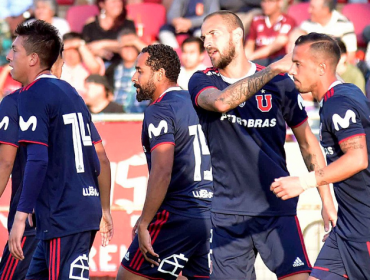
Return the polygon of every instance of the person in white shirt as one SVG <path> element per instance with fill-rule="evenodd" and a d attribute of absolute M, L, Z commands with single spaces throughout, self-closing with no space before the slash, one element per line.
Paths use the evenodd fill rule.
<path fill-rule="evenodd" d="M 188 83 L 191 77 L 195 72 L 199 70 L 203 70 L 207 68 L 207 66 L 203 64 L 204 56 L 204 48 L 203 43 L 200 38 L 196 37 L 189 37 L 184 40 L 181 46 L 182 53 L 181 56 L 182 67 L 181 68 L 177 83 L 182 88 L 186 90 L 188 89 Z"/>
<path fill-rule="evenodd" d="M 302 29 L 308 33 L 314 32 L 327 34 L 342 40 L 346 46 L 348 54 L 348 61 L 355 64 L 355 54 L 357 50 L 357 41 L 353 23 L 347 19 L 344 15 L 335 10 L 336 2 L 335 0 L 310 0 L 309 12 L 310 14 L 310 19 L 303 22 L 300 27 Z"/>

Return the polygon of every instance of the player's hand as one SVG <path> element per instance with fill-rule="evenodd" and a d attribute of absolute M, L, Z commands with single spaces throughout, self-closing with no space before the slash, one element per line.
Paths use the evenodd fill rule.
<path fill-rule="evenodd" d="M 159 255 L 155 253 L 151 243 L 151 239 L 150 234 L 147 228 L 143 226 L 139 225 L 138 228 L 138 237 L 139 247 L 143 255 L 146 260 L 147 261 L 152 264 L 152 268 L 154 265 L 159 266 L 160 261 L 159 256 Z"/>
<path fill-rule="evenodd" d="M 326 233 L 323 238 L 322 241 L 323 242 L 325 242 L 329 236 L 330 235 L 330 231 L 329 233 Z"/>
<path fill-rule="evenodd" d="M 110 212 L 103 212 L 102 218 L 100 224 L 100 229 L 102 245 L 104 247 L 108 245 L 110 240 L 112 239 L 114 232 L 113 224 L 113 220 Z"/>
<path fill-rule="evenodd" d="M 19 212 L 17 210 L 14 220 L 12 228 L 10 233 L 8 242 L 9 250 L 13 257 L 18 260 L 23 260 L 24 258 L 21 242 L 25 229 L 25 222 L 27 218 L 28 214 L 27 213 Z"/>
<path fill-rule="evenodd" d="M 140 222 L 141 217 L 139 217 L 136 222 L 133 228 L 132 229 L 132 239 L 133 241 L 135 237 L 137 232 L 138 226 Z"/>
<path fill-rule="evenodd" d="M 321 212 L 324 223 L 324 228 L 326 232 L 329 232 L 330 228 L 330 224 L 332 229 L 334 227 L 336 226 L 337 218 L 337 213 L 333 200 L 330 200 L 329 202 L 323 203 Z"/>
<path fill-rule="evenodd" d="M 271 69 L 277 73 L 275 74 L 284 73 L 288 73 L 291 68 L 293 64 L 292 59 L 292 52 L 287 54 L 283 57 L 283 58 L 271 64 L 270 65 Z"/>
<path fill-rule="evenodd" d="M 281 200 L 286 200 L 295 197 L 299 196 L 300 194 L 304 192 L 304 190 L 300 183 L 300 181 L 298 177 L 280 177 L 282 178 L 275 179 L 275 181 L 271 184 L 270 189 L 277 197 L 283 199 Z"/>

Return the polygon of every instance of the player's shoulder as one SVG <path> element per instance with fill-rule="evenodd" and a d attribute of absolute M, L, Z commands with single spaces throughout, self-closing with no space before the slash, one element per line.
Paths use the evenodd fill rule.
<path fill-rule="evenodd" d="M 281 73 L 277 75 L 268 83 L 271 84 L 288 86 L 294 86 L 294 84 L 292 80 L 289 76 L 289 75 L 285 73 Z M 257 72 L 261 71 L 267 67 L 263 66 L 256 64 L 256 72 Z"/>
<path fill-rule="evenodd" d="M 364 95 L 361 90 L 356 85 L 348 83 L 342 83 L 333 87 L 329 90 L 326 93 L 323 98 L 323 102 L 328 103 L 333 103 L 353 101 L 367 101 L 366 97 Z"/>
<path fill-rule="evenodd" d="M 20 93 L 22 89 L 23 88 L 19 88 L 3 98 L 1 102 L 1 104 L 17 104 L 17 101 Z"/>
<path fill-rule="evenodd" d="M 286 14 L 282 14 L 281 17 L 282 15 L 282 22 L 285 23 L 295 23 L 295 20 L 290 15 Z"/>

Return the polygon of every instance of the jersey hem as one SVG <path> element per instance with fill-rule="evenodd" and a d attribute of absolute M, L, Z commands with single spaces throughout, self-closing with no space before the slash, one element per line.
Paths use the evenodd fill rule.
<path fill-rule="evenodd" d="M 291 128 L 296 128 L 300 126 L 308 120 L 308 117 L 306 117 L 303 121 L 297 124 L 298 125 L 291 126 Z"/>
<path fill-rule="evenodd" d="M 48 237 L 43 236 L 43 233 L 40 234 L 36 233 L 36 238 L 37 238 L 44 241 L 59 238 L 64 237 L 70 235 L 86 232 L 91 231 L 99 231 L 99 226 L 97 227 L 89 228 L 80 230 L 67 232 L 63 232 L 63 234 L 59 234 L 47 236 Z"/>
<path fill-rule="evenodd" d="M 214 213 L 226 214 L 235 215 L 255 216 L 263 217 L 266 216 L 270 217 L 279 216 L 296 216 L 297 211 L 293 212 L 289 213 L 290 212 L 284 213 L 286 212 L 259 212 L 257 213 L 253 212 L 235 211 L 231 211 L 215 209 L 211 209 L 211 212 Z"/>
<path fill-rule="evenodd" d="M 24 140 L 20 140 L 17 142 L 21 143 L 25 143 L 38 144 L 43 145 L 47 147 L 48 147 L 48 144 L 41 142 L 34 141 Z"/>
<path fill-rule="evenodd" d="M 198 215 L 187 215 L 180 211 L 173 210 L 173 208 L 169 207 L 160 207 L 158 211 L 160 211 L 162 209 L 167 211 L 173 214 L 179 215 L 184 217 L 196 219 L 209 219 L 210 217 L 210 210 L 198 213 L 196 214 Z M 186 209 L 183 210 L 186 211 Z"/>
<path fill-rule="evenodd" d="M 278 280 L 286 278 L 294 275 L 306 273 L 310 273 L 312 271 L 310 270 L 304 270 L 295 272 L 279 277 L 278 276 Z"/>
<path fill-rule="evenodd" d="M 4 144 L 16 147 L 17 149 L 19 146 L 13 143 L 2 141 L 0 141 L 0 144 Z"/>
<path fill-rule="evenodd" d="M 99 141 L 93 141 L 92 143 L 95 145 L 102 142 L 102 140 L 97 140 Z"/>
<path fill-rule="evenodd" d="M 341 144 L 342 142 L 354 137 L 367 135 L 364 133 L 360 133 L 358 134 L 352 135 L 343 139 L 338 142 L 338 144 Z"/>
<path fill-rule="evenodd" d="M 208 86 L 204 88 L 199 91 L 195 97 L 195 102 L 196 106 L 200 106 L 198 104 L 198 98 L 201 93 L 205 90 L 211 88 L 216 88 L 217 90 L 217 87 L 213 86 Z"/>
<path fill-rule="evenodd" d="M 153 148 L 152 147 L 150 151 L 152 152 L 154 149 L 161 145 L 166 144 L 170 144 L 174 146 L 175 146 L 175 143 L 173 142 L 164 142 L 156 144 Z"/>

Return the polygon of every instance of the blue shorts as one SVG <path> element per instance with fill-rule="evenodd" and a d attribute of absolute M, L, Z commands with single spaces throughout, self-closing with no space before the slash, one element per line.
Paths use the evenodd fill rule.
<path fill-rule="evenodd" d="M 127 270 L 135 274 L 151 279 L 176 279 L 180 272 L 189 279 L 200 278 L 205 279 L 209 279 L 209 248 L 210 230 L 211 226 L 210 219 L 205 219 L 191 218 L 172 213 L 165 210 L 160 210 L 150 224 L 148 228 L 151 236 L 153 249 L 159 256 L 161 261 L 159 267 L 156 266 L 152 267 L 150 263 L 145 260 L 139 248 L 138 239 L 137 235 L 131 244 L 125 256 L 122 261 L 122 266 Z"/>
<path fill-rule="evenodd" d="M 0 280 L 12 280 L 25 279 L 26 274 L 31 261 L 32 257 L 37 245 L 39 240 L 36 239 L 34 235 L 30 236 L 23 236 L 21 243 L 23 252 L 25 258 L 21 261 L 14 259 L 10 253 L 7 243 L 4 249 L 0 265 Z"/>
<path fill-rule="evenodd" d="M 87 231 L 85 232 L 79 233 L 66 236 L 49 240 L 40 240 L 33 256 L 26 278 L 30 280 L 69 279 L 89 280 L 89 263 L 88 261 L 89 253 L 95 237 L 96 231 Z"/>
<path fill-rule="evenodd" d="M 345 279 L 366 280 L 370 279 L 370 242 L 355 242 L 343 239 L 333 230 L 326 241 L 318 256 L 312 271 L 311 276 L 324 280 L 338 280 Z"/>
<path fill-rule="evenodd" d="M 267 217 L 227 214 L 215 213 L 211 213 L 211 218 L 213 229 L 211 243 L 211 257 L 213 270 L 210 276 L 210 279 L 234 280 L 239 279 L 255 279 L 254 271 L 253 267 L 255 262 L 256 252 L 258 252 L 267 267 L 276 274 L 279 279 L 301 273 L 309 273 L 311 269 L 298 219 L 294 216 Z"/>

